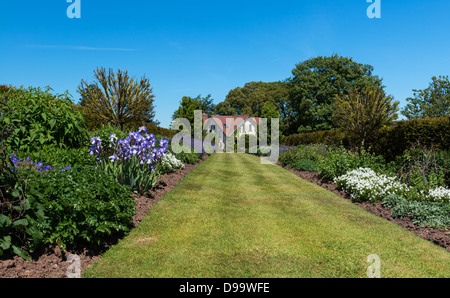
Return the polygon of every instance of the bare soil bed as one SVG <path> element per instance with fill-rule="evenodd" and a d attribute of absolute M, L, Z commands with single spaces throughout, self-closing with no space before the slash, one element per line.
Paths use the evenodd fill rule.
<path fill-rule="evenodd" d="M 123 235 L 118 235 L 108 240 L 103 247 L 94 249 L 90 248 L 84 248 L 68 249 L 64 252 L 58 247 L 47 247 L 32 255 L 32 260 L 28 261 L 16 256 L 11 259 L 0 259 L 0 278 L 68 278 L 67 269 L 72 263 L 67 262 L 67 257 L 72 254 L 80 256 L 81 273 L 85 271 L 92 263 L 99 259 L 101 255 L 113 245 L 117 244 L 123 237 Z M 171 190 L 189 173 L 198 165 L 208 157 L 205 154 L 203 158 L 199 163 L 192 165 L 186 164 L 184 170 L 175 170 L 172 172 L 161 176 L 159 184 L 151 191 L 144 196 L 133 195 L 136 199 L 136 214 L 133 218 L 132 228 L 136 227 L 143 219 L 155 203 L 159 201 L 163 196 Z"/>
<path fill-rule="evenodd" d="M 397 224 L 410 231 L 422 238 L 432 242 L 444 248 L 448 251 L 450 251 L 450 230 L 442 229 L 433 229 L 421 227 L 413 224 L 411 218 L 407 217 L 400 219 L 395 219 L 391 217 L 392 210 L 384 207 L 380 204 L 374 204 L 370 202 L 359 203 L 352 200 L 349 193 L 339 190 L 333 182 L 322 180 L 318 173 L 302 171 L 300 171 L 287 167 L 282 166 L 280 162 L 279 165 L 300 177 L 308 181 L 318 185 L 330 191 L 331 191 L 344 198 L 350 200 L 355 204 L 375 215 L 379 216 Z"/>

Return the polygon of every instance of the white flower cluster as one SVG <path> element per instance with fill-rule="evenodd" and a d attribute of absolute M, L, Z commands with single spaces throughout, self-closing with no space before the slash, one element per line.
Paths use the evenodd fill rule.
<path fill-rule="evenodd" d="M 162 159 L 162 166 L 170 171 L 174 169 L 184 169 L 185 165 L 172 154 L 173 153 L 167 152 Z"/>
<path fill-rule="evenodd" d="M 450 202 L 450 189 L 449 189 L 445 187 L 438 187 L 438 188 L 430 190 L 426 198 L 431 201 L 442 202 L 447 201 L 445 202 Z"/>
<path fill-rule="evenodd" d="M 339 187 L 350 193 L 353 198 L 358 201 L 380 201 L 387 196 L 391 194 L 403 194 L 410 189 L 408 186 L 398 181 L 396 177 L 389 177 L 385 175 L 378 174 L 369 168 L 359 168 L 359 169 L 351 171 L 342 176 L 335 178 L 334 181 L 337 185 Z"/>

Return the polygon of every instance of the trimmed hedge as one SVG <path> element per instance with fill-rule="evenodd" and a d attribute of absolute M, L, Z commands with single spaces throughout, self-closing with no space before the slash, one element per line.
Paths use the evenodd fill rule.
<path fill-rule="evenodd" d="M 418 144 L 433 149 L 448 150 L 450 147 L 450 116 L 438 118 L 427 118 L 415 120 L 407 120 L 394 122 L 391 126 L 384 128 L 374 137 L 366 142 L 365 147 L 368 148 L 377 155 L 381 155 L 388 161 L 392 161 L 398 156 L 402 155 L 404 151 Z M 349 149 L 352 143 L 350 138 L 343 132 L 339 130 L 331 130 L 293 135 L 284 138 L 284 145 L 295 146 L 313 144 L 322 144 L 338 146 L 342 145 Z"/>

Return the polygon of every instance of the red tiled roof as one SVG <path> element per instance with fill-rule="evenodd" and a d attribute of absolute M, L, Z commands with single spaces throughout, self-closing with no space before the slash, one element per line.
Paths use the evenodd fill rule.
<path fill-rule="evenodd" d="M 250 115 L 231 116 L 227 116 L 211 115 L 211 118 L 210 118 L 205 114 L 203 114 L 202 117 L 204 121 L 204 123 L 210 119 L 214 120 L 221 129 L 221 130 L 225 132 L 226 136 L 230 136 L 243 122 L 249 118 L 253 120 L 258 126 L 260 122 L 260 117 L 250 117 Z"/>

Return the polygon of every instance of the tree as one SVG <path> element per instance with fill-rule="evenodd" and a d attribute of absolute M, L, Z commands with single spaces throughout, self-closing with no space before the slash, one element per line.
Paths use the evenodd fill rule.
<path fill-rule="evenodd" d="M 79 86 L 77 91 L 81 94 L 80 104 L 88 121 L 114 125 L 123 130 L 126 125 L 144 122 L 154 124 L 158 123 L 154 120 L 155 114 L 154 97 L 150 84 L 149 79 L 144 76 L 139 80 L 129 76 L 127 71 L 118 70 L 115 74 L 111 67 L 107 72 L 104 67 L 95 69 L 94 74 L 95 82 L 90 84 L 83 80 Z"/>
<path fill-rule="evenodd" d="M 386 94 L 382 89 L 373 87 L 366 86 L 360 92 L 358 89 L 347 91 L 349 92 L 336 97 L 335 111 L 333 117 L 335 124 L 352 137 L 358 139 L 360 151 L 366 140 L 384 126 L 399 118 L 397 113 L 399 102 L 394 100 L 393 96 L 386 96 Z"/>
<path fill-rule="evenodd" d="M 280 116 L 282 116 L 285 109 L 288 94 L 286 86 L 283 82 L 272 82 L 268 83 L 264 82 L 249 82 L 244 85 L 244 87 L 238 87 L 230 91 L 223 102 L 217 105 L 215 113 L 219 115 L 245 115 L 247 114 L 254 117 L 262 117 L 264 107 L 269 103 L 276 109 Z"/>
<path fill-rule="evenodd" d="M 409 103 L 401 113 L 410 120 L 428 117 L 442 117 L 450 114 L 450 82 L 448 76 L 439 76 L 438 78 L 434 76 L 428 88 L 421 90 L 413 89 L 414 97 L 406 99 Z"/>
<path fill-rule="evenodd" d="M 193 98 L 189 96 L 185 96 L 181 99 L 179 108 L 174 112 L 172 116 L 172 120 L 179 118 L 185 118 L 189 120 L 193 125 L 194 121 L 194 110 L 202 110 L 202 112 L 211 115 L 214 111 L 216 107 L 210 95 L 202 98 L 200 94 L 197 97 Z"/>
<path fill-rule="evenodd" d="M 374 67 L 355 62 L 350 58 L 343 57 L 336 55 L 329 57 L 318 57 L 310 59 L 296 65 L 292 72 L 293 76 L 288 80 L 289 88 L 288 116 L 287 122 L 289 126 L 287 130 L 287 134 L 324 130 L 330 129 L 334 127 L 332 118 L 335 96 L 353 89 L 357 89 L 361 90 L 364 86 L 372 86 L 382 89 L 382 80 L 372 74 Z"/>

